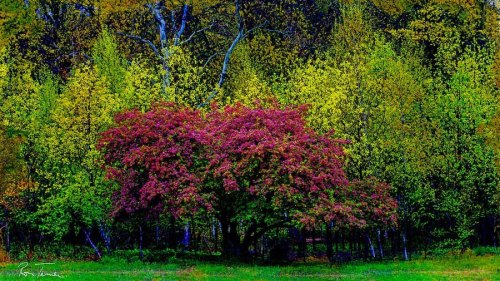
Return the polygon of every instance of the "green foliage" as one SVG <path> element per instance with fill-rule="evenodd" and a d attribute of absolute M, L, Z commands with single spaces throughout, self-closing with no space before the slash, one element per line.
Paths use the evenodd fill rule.
<path fill-rule="evenodd" d="M 496 109 L 496 93 L 492 75 L 488 70 L 491 65 L 491 61 L 486 51 L 471 53 L 466 53 L 458 63 L 458 67 L 455 73 L 450 79 L 444 91 L 438 94 L 432 105 L 434 112 L 432 116 L 440 133 L 433 144 L 440 153 L 430 157 L 436 175 L 439 179 L 434 180 L 438 202 L 435 208 L 445 216 L 451 216 L 454 222 L 451 231 L 457 235 L 458 241 L 449 243 L 467 244 L 475 235 L 478 219 L 494 211 L 491 199 L 497 192 L 498 181 L 495 174 L 494 155 L 492 149 L 486 146 L 484 137 L 478 134 L 479 127 L 486 125 L 492 117 Z M 438 232 L 443 235 L 447 232 Z"/>
<path fill-rule="evenodd" d="M 117 45 L 114 38 L 107 29 L 103 29 L 94 46 L 92 53 L 93 62 L 99 76 L 104 78 L 108 83 L 107 87 L 113 94 L 117 95 L 123 93 L 126 76 L 126 67 L 125 60 L 117 49 Z"/>
<path fill-rule="evenodd" d="M 157 104 L 168 100 L 195 109 L 217 91 L 213 101 L 225 106 L 241 103 L 249 107 L 279 107 L 308 105 L 309 110 L 305 117 L 308 126 L 321 135 L 334 131 L 334 137 L 347 140 L 345 170 L 349 179 L 365 181 L 375 177 L 392 185 L 392 196 L 398 199 L 399 231 L 408 235 L 408 245 L 419 251 L 434 246 L 458 249 L 498 242 L 500 205 L 500 42 L 498 1 L 459 0 L 375 0 L 239 1 L 201 0 L 186 1 L 104 0 L 93 1 L 55 0 L 10 1 L 0 0 L 0 192 L 1 220 L 12 225 L 12 239 L 27 242 L 26 257 L 43 239 L 72 243 L 81 238 L 81 229 L 103 224 L 117 226 L 108 219 L 112 191 L 117 188 L 104 180 L 103 157 L 96 149 L 96 141 L 103 131 L 114 125 L 116 112 L 135 109 L 144 114 Z M 225 54 L 240 29 L 244 31 L 229 60 L 227 75 L 221 89 L 216 88 Z M 241 223 L 259 219 L 259 205 L 252 202 L 237 220 Z M 121 224 L 119 229 L 136 231 L 141 222 L 137 220 Z M 215 247 L 222 242 L 199 234 L 195 239 L 207 239 Z M 166 38 L 158 36 L 163 18 Z M 235 15 L 235 3 L 240 3 L 240 18 Z M 210 114 L 211 108 L 200 110 L 200 115 Z M 283 208 L 277 206 L 272 212 L 282 214 Z M 214 131 L 223 130 L 214 125 Z"/>
<path fill-rule="evenodd" d="M 250 48 L 247 44 L 241 43 L 235 51 L 232 57 L 232 70 L 227 84 L 225 85 L 224 94 L 221 99 L 227 104 L 241 103 L 247 106 L 252 106 L 256 100 L 265 101 L 270 100 L 273 96 L 267 81 L 263 77 L 263 75 L 255 61 L 251 57 Z"/>
<path fill-rule="evenodd" d="M 124 108 L 134 108 L 138 109 L 142 112 L 145 112 L 150 109 L 152 104 L 157 103 L 165 99 L 162 93 L 162 87 L 161 78 L 156 75 L 153 69 L 135 59 L 128 67 L 125 76 L 125 87 L 122 94 L 123 96 L 123 100 Z"/>
<path fill-rule="evenodd" d="M 34 21 L 35 17 L 33 7 L 30 7 L 23 3 L 25 1 L 20 1 L 2 0 L 0 3 L 0 48 L 7 45 L 14 35 L 18 32 L 24 29 L 26 25 L 30 25 Z"/>
<path fill-rule="evenodd" d="M 166 96 L 168 101 L 172 101 L 182 105 L 194 107 L 198 106 L 208 94 L 212 88 L 210 84 L 206 82 L 206 77 L 203 68 L 199 65 L 199 61 L 189 51 L 178 46 L 172 46 L 170 49 L 170 55 L 168 63 L 170 71 L 171 83 L 166 90 Z"/>
<path fill-rule="evenodd" d="M 96 142 L 100 133 L 113 123 L 113 114 L 120 109 L 120 100 L 107 88 L 106 77 L 100 76 L 96 70 L 88 66 L 84 66 L 80 69 L 77 69 L 58 98 L 54 109 L 51 114 L 51 125 L 47 129 L 47 135 L 46 144 L 49 149 L 49 158 L 52 165 L 50 172 L 53 179 L 50 187 L 47 191 L 47 197 L 41 204 L 37 214 L 41 222 L 38 226 L 43 233 L 54 235 L 55 240 L 60 240 L 72 229 L 77 235 L 81 227 L 90 226 L 94 223 L 106 220 L 106 214 L 110 200 L 106 192 L 107 187 L 103 182 L 103 172 L 100 168 L 102 157 L 96 149 Z"/>

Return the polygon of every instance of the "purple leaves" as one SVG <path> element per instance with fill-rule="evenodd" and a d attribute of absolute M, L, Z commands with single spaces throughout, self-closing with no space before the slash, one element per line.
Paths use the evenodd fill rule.
<path fill-rule="evenodd" d="M 209 211 L 237 215 L 239 211 L 251 208 L 264 208 L 274 216 L 284 213 L 291 214 L 294 219 L 305 224 L 311 224 L 318 220 L 334 220 L 345 224 L 363 226 L 365 221 L 379 218 L 386 223 L 391 219 L 383 217 L 395 210 L 395 203 L 391 201 L 385 185 L 377 184 L 349 184 L 343 169 L 344 162 L 343 141 L 335 140 L 330 135 L 320 135 L 306 126 L 303 118 L 304 108 L 297 109 L 289 108 L 281 109 L 277 107 L 252 109 L 239 104 L 221 109 L 215 108 L 203 117 L 200 112 L 170 104 L 163 104 L 146 113 L 135 111 L 126 112 L 116 117 L 117 126 L 104 133 L 100 142 L 100 148 L 104 151 L 109 178 L 119 183 L 121 190 L 115 195 L 113 215 L 118 216 L 141 212 L 153 217 L 167 211 L 178 217 L 204 208 Z M 255 209 L 250 211 L 259 212 L 264 210 Z"/>

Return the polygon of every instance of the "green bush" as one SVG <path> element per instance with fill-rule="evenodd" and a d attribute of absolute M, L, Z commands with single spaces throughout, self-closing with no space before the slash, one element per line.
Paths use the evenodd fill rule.
<path fill-rule="evenodd" d="M 112 252 L 111 257 L 119 260 L 123 260 L 129 262 L 136 262 L 140 261 L 149 262 L 168 262 L 172 258 L 176 256 L 176 251 L 172 249 L 156 250 L 143 249 L 142 254 L 142 260 L 141 257 L 141 251 L 138 249 L 133 249 L 131 250 L 116 250 Z"/>
<path fill-rule="evenodd" d="M 31 253 L 27 244 L 19 243 L 13 243 L 10 250 L 9 255 L 12 260 L 22 261 L 33 260 L 42 260 L 47 261 L 59 259 L 76 260 L 86 260 L 94 255 L 93 249 L 87 246 L 76 245 L 66 244 L 50 243 L 39 245 L 35 245 Z"/>
<path fill-rule="evenodd" d="M 478 247 L 473 250 L 473 251 L 476 256 L 493 255 L 498 255 L 499 253 L 498 248 L 496 247 Z"/>

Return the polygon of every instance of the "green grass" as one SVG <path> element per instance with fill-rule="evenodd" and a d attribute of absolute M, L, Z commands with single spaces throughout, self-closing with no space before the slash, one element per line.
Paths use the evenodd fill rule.
<path fill-rule="evenodd" d="M 48 273 L 56 272 L 64 278 L 44 276 L 40 277 L 20 276 L 19 264 L 5 264 L 0 266 L 0 280 L 89 280 L 93 281 L 104 280 L 214 280 L 218 281 L 229 280 L 389 280 L 500 280 L 500 260 L 498 255 L 477 256 L 471 255 L 460 256 L 442 257 L 434 259 L 422 259 L 406 262 L 397 261 L 389 262 L 356 263 L 339 266 L 332 266 L 320 263 L 300 263 L 284 266 L 262 266 L 242 264 L 227 264 L 194 262 L 190 263 L 180 262 L 166 264 L 133 262 L 133 263 L 108 259 L 98 262 L 75 262 L 57 261 L 53 264 L 43 266 L 43 272 Z M 28 271 L 37 274 L 40 267 L 31 262 L 24 272 Z"/>

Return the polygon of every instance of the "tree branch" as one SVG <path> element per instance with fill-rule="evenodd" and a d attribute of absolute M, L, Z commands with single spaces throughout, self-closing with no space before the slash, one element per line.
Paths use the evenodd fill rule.
<path fill-rule="evenodd" d="M 286 37 L 292 36 L 291 35 L 291 33 L 287 31 L 278 30 L 266 28 L 264 29 L 262 29 L 266 31 L 280 34 Z"/>
<path fill-rule="evenodd" d="M 227 75 L 227 71 L 230 58 L 234 50 L 238 43 L 243 37 L 244 34 L 242 18 L 240 14 L 240 0 L 235 0 L 235 13 L 238 23 L 238 33 L 226 53 L 224 59 L 223 64 L 218 83 L 218 86 L 205 101 L 197 107 L 204 107 L 208 105 L 212 99 L 216 96 L 223 84 Z"/>
<path fill-rule="evenodd" d="M 90 231 L 85 228 L 83 231 L 85 235 L 86 239 L 94 250 L 96 254 L 99 258 L 100 260 L 102 256 L 100 252 L 96 245 L 92 242 L 90 235 Z"/>
<path fill-rule="evenodd" d="M 121 32 L 117 32 L 117 34 L 123 36 L 140 41 L 148 45 L 153 51 L 158 58 L 161 59 L 161 56 L 158 50 L 154 44 L 150 41 L 141 37 L 134 35 L 128 34 Z"/>
<path fill-rule="evenodd" d="M 203 66 L 204 69 L 208 63 L 215 57 L 218 55 L 223 54 L 222 52 L 217 52 L 215 53 L 209 57 L 206 61 Z"/>
<path fill-rule="evenodd" d="M 160 36 L 161 47 L 163 51 L 167 46 L 167 40 L 166 23 L 164 18 L 162 14 L 161 15 L 162 2 L 157 2 L 154 6 L 150 4 L 147 5 L 151 11 L 156 21 L 157 21 L 160 35 Z"/>
<path fill-rule="evenodd" d="M 253 231 L 247 231 L 245 234 L 242 244 L 247 245 L 256 240 L 266 233 L 268 231 L 275 228 L 290 226 L 287 224 L 291 221 L 288 219 L 284 219 L 286 220 L 281 220 L 276 222 L 269 225 L 262 224 L 252 224 L 249 229 Z M 260 226 L 261 229 L 257 231 L 257 230 Z"/>
<path fill-rule="evenodd" d="M 184 4 L 183 8 L 183 12 L 182 16 L 181 25 L 179 29 L 174 38 L 174 46 L 180 45 L 179 44 L 179 40 L 182 35 L 184 32 L 186 26 L 188 13 L 188 4 Z"/>
<path fill-rule="evenodd" d="M 213 24 L 210 25 L 210 26 L 200 29 L 194 32 L 185 40 L 179 43 L 179 45 L 185 44 L 186 43 L 190 41 L 196 34 L 204 31 L 213 27 Z"/>
<path fill-rule="evenodd" d="M 267 20 L 265 21 L 261 24 L 253 28 L 246 32 L 245 33 L 242 38 L 243 39 L 245 38 L 254 31 L 262 27 L 267 24 Z"/>

